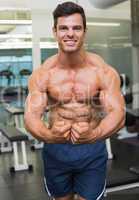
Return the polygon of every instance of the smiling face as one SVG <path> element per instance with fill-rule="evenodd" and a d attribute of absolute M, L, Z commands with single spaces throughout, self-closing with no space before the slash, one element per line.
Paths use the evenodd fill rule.
<path fill-rule="evenodd" d="M 82 48 L 85 36 L 85 32 L 83 24 L 82 16 L 80 14 L 76 13 L 71 15 L 59 17 L 57 21 L 57 25 L 56 28 L 53 29 L 54 33 L 55 36 L 58 42 L 60 50 L 66 53 L 70 53 L 78 51 Z"/>

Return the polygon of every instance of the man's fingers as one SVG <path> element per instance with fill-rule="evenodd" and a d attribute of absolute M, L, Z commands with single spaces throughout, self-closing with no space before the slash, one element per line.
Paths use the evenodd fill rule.
<path fill-rule="evenodd" d="M 68 132 L 67 130 L 64 134 L 64 138 L 67 138 L 69 141 L 70 137 L 70 131 L 71 133 L 70 129 Z"/>
<path fill-rule="evenodd" d="M 80 127 L 77 123 L 72 125 L 72 130 L 76 131 L 76 132 L 80 133 L 81 128 Z"/>
<path fill-rule="evenodd" d="M 78 125 L 82 127 L 90 125 L 87 123 L 89 122 L 78 122 Z"/>
<path fill-rule="evenodd" d="M 71 131 L 71 138 L 70 138 L 72 142 L 73 143 L 77 142 L 77 139 L 73 133 Z"/>
<path fill-rule="evenodd" d="M 75 142 L 73 138 L 74 137 L 71 137 L 71 141 L 74 145 Z"/>
<path fill-rule="evenodd" d="M 59 121 L 55 123 L 53 127 L 55 131 L 55 132 L 62 133 L 66 132 L 67 131 L 71 128 L 71 123 L 62 121 Z"/>
<path fill-rule="evenodd" d="M 79 133 L 80 134 L 81 134 L 88 131 L 89 129 L 89 127 L 87 126 L 81 127 L 77 125 L 73 125 L 75 126 L 72 126 L 72 130 L 73 130 Z"/>
<path fill-rule="evenodd" d="M 87 122 L 78 122 L 76 123 L 75 123 L 71 126 L 75 127 L 73 126 L 78 127 L 89 127 L 89 123 Z"/>
<path fill-rule="evenodd" d="M 65 138 L 69 135 L 70 131 L 68 131 L 64 133 L 64 136 Z"/>
<path fill-rule="evenodd" d="M 58 121 L 54 123 L 54 126 L 64 126 L 65 122 L 63 121 Z"/>
<path fill-rule="evenodd" d="M 74 137 L 78 139 L 80 136 L 78 132 L 76 130 L 72 129 L 71 128 L 71 133 Z"/>
<path fill-rule="evenodd" d="M 71 128 L 71 124 L 65 124 L 64 126 L 60 127 L 59 128 L 60 132 L 65 132 Z"/>

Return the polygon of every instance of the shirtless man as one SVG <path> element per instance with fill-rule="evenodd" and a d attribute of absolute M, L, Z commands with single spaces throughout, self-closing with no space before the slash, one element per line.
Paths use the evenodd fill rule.
<path fill-rule="evenodd" d="M 26 101 L 25 116 L 25 121 L 26 127 L 31 134 L 38 139 L 44 141 L 43 155 L 45 182 L 46 189 L 49 195 L 57 200 L 73 200 L 75 192 L 80 200 L 94 200 L 103 199 L 105 188 L 107 153 L 104 139 L 115 133 L 123 127 L 125 118 L 124 106 L 124 101 L 120 91 L 120 81 L 118 73 L 110 66 L 105 63 L 102 58 L 97 55 L 85 51 L 83 45 L 86 32 L 86 20 L 83 8 L 76 4 L 71 2 L 67 2 L 58 5 L 53 13 L 54 19 L 54 26 L 53 31 L 59 46 L 59 50 L 57 54 L 45 61 L 43 65 L 36 69 L 32 74 L 29 80 L 29 94 Z M 43 121 L 43 116 L 47 108 L 49 111 L 49 121 L 48 125 Z"/>

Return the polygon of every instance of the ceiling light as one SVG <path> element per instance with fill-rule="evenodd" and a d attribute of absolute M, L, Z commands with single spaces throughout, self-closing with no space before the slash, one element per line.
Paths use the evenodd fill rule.
<path fill-rule="evenodd" d="M 107 26 L 116 27 L 120 26 L 120 23 L 116 23 L 104 22 L 87 22 L 87 25 L 90 26 Z"/>
<path fill-rule="evenodd" d="M 32 24 L 32 20 L 0 20 L 0 25 L 8 25 L 6 24 L 11 25 L 31 25 Z"/>
<path fill-rule="evenodd" d="M 123 39 L 130 39 L 130 37 L 128 36 L 112 36 L 108 39 L 116 40 Z"/>
<path fill-rule="evenodd" d="M 0 49 L 25 49 L 32 48 L 32 44 L 33 45 L 31 41 L 30 42 L 20 41 L 15 41 L 17 42 L 13 41 L 14 42 L 10 41 L 6 41 L 8 42 L 4 42 L 0 43 Z M 56 48 L 57 50 L 58 46 L 56 42 L 40 42 L 40 47 L 41 49 L 43 48 L 50 49 L 54 49 Z"/>
<path fill-rule="evenodd" d="M 21 38 L 26 39 L 32 38 L 32 34 L 0 34 L 0 39 L 14 38 L 23 39 Z"/>
<path fill-rule="evenodd" d="M 31 9 L 26 7 L 0 7 L 0 11 L 31 11 Z"/>

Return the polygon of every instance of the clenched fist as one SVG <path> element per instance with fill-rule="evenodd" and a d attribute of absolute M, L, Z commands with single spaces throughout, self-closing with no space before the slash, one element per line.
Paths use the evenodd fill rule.
<path fill-rule="evenodd" d="M 88 136 L 89 138 L 90 130 L 91 130 L 90 125 L 88 122 L 76 122 L 78 123 L 74 123 L 72 126 L 71 131 L 71 140 L 73 143 L 77 143 L 80 142 L 78 143 L 85 142 L 87 137 L 89 140 Z"/>
<path fill-rule="evenodd" d="M 62 120 L 64 121 L 58 121 L 54 122 L 54 123 L 51 129 L 51 134 L 52 132 L 51 136 L 51 139 L 54 143 L 59 142 L 66 142 L 70 140 L 71 124 L 70 122 L 66 121 Z"/>

